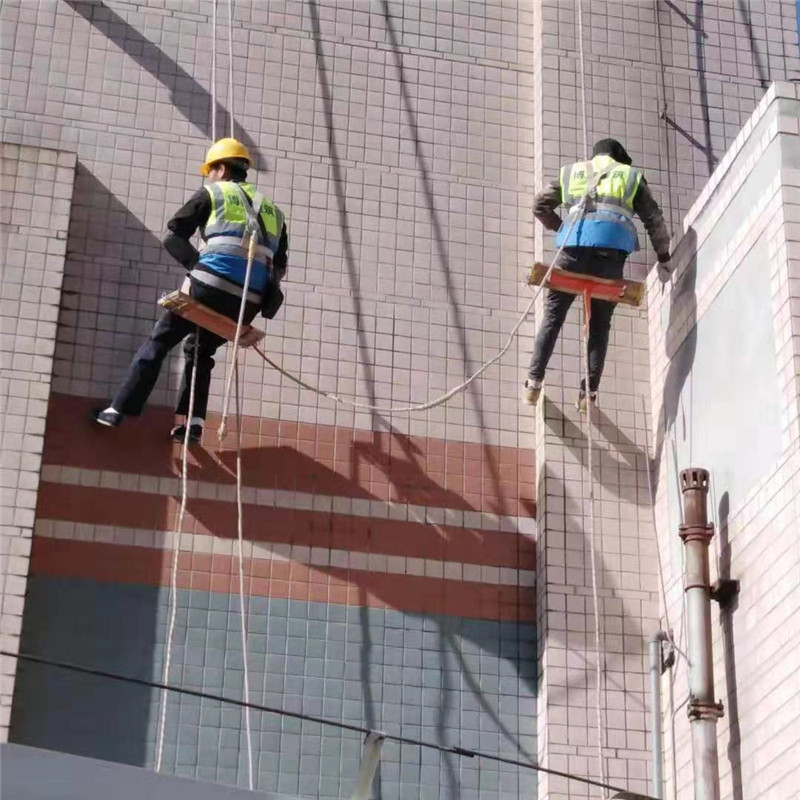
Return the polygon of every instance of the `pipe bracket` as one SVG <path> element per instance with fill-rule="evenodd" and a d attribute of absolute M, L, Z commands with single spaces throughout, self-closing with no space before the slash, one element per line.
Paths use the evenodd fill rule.
<path fill-rule="evenodd" d="M 689 701 L 687 708 L 687 715 L 690 720 L 709 720 L 716 721 L 724 716 L 724 705 L 720 702 L 708 701 L 704 701 L 692 698 Z"/>
<path fill-rule="evenodd" d="M 712 522 L 704 525 L 681 524 L 679 527 L 679 537 L 686 543 L 692 541 L 701 541 L 709 544 L 714 534 L 714 526 Z"/>
<path fill-rule="evenodd" d="M 721 608 L 728 608 L 739 593 L 740 589 L 740 581 L 731 579 L 718 579 L 710 588 L 710 597 L 718 603 Z"/>

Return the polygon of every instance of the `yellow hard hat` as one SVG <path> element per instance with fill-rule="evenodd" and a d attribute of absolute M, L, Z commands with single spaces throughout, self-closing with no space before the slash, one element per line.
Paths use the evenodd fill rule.
<path fill-rule="evenodd" d="M 246 147 L 236 139 L 232 138 L 223 138 L 218 140 L 211 146 L 207 152 L 205 162 L 201 167 L 200 171 L 203 176 L 207 176 L 210 170 L 215 163 L 231 159 L 237 159 L 246 161 L 249 167 L 251 162 L 250 155 Z"/>

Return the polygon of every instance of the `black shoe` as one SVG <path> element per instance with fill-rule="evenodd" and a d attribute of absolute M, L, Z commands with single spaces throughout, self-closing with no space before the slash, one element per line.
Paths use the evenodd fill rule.
<path fill-rule="evenodd" d="M 93 418 L 96 423 L 102 426 L 116 428 L 123 422 L 123 415 L 120 413 L 112 409 L 106 409 L 104 410 L 98 409 L 93 410 Z"/>
<path fill-rule="evenodd" d="M 189 426 L 189 442 L 192 444 L 196 444 L 200 443 L 202 436 L 202 426 L 198 424 L 193 424 Z M 183 443 L 186 436 L 186 431 L 187 429 L 184 423 L 173 428 L 170 435 L 175 442 Z"/>

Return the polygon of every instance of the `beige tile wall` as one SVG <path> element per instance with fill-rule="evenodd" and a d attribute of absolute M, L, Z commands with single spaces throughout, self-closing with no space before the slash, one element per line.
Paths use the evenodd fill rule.
<path fill-rule="evenodd" d="M 18 650 L 41 461 L 48 400 L 50 392 L 75 164 L 74 154 L 44 148 L 1 143 L 0 148 L 0 238 L 2 242 L 2 263 L 0 281 L 0 508 L 0 579 L 2 583 L 2 605 L 0 609 L 0 649 L 11 653 Z M 15 659 L 0 657 L 0 739 L 6 740 L 16 665 Z"/>

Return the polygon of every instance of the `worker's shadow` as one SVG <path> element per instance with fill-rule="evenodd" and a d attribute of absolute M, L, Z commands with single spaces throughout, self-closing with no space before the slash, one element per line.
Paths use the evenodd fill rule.
<path fill-rule="evenodd" d="M 423 453 L 412 437 L 393 432 L 372 432 L 369 439 L 356 439 L 350 444 L 349 476 L 320 463 L 317 459 L 288 446 L 268 447 L 245 447 L 242 453 L 243 475 L 259 475 L 259 486 L 381 501 L 387 500 L 361 488 L 367 466 L 384 474 L 391 488 L 391 502 L 468 511 L 476 509 L 460 494 L 446 488 L 426 473 Z M 438 639 L 437 653 L 442 666 L 442 703 L 435 716 L 442 740 L 448 740 L 459 710 L 452 707 L 455 692 L 465 687 L 501 737 L 514 744 L 522 755 L 534 760 L 534 750 L 519 743 L 519 731 L 501 718 L 496 692 L 484 690 L 492 681 L 481 673 L 478 653 L 485 651 L 514 663 L 519 679 L 528 686 L 529 696 L 535 696 L 535 645 L 532 624 L 529 638 L 515 642 L 516 654 L 508 641 L 497 638 L 496 623 L 462 620 L 437 611 L 447 591 L 446 582 L 431 588 L 430 610 L 421 615 L 434 623 Z M 342 547 L 370 551 L 370 519 L 365 519 L 360 544 L 339 541 L 333 532 L 336 514 L 332 511 L 303 518 L 287 509 L 285 528 L 270 530 L 259 517 L 259 507 L 244 506 L 244 529 L 246 538 L 257 536 L 259 541 L 290 543 L 296 540 L 319 547 Z M 356 588 L 359 608 L 355 611 L 361 619 L 361 678 L 369 676 L 371 664 L 379 664 L 384 645 L 368 622 L 371 597 L 390 608 L 398 606 L 397 590 L 379 574 L 364 570 L 351 570 L 316 564 L 314 570 L 328 574 L 333 581 Z M 194 475 L 206 481 L 231 483 L 235 472 L 236 452 L 228 450 L 217 453 L 193 447 Z M 230 522 L 221 527 L 216 504 L 190 499 L 188 509 L 204 530 L 214 531 L 215 535 L 234 536 L 236 522 L 234 505 L 226 510 Z M 533 543 L 526 541 L 526 548 L 519 550 L 519 568 L 531 570 L 535 568 Z M 444 526 L 427 524 L 430 536 L 447 537 Z M 295 484 L 294 475 L 313 476 L 311 487 L 305 480 L 302 489 Z M 451 560 L 471 559 L 462 551 L 449 554 Z M 497 536 L 494 532 L 473 531 L 475 538 Z M 460 685 L 454 685 L 451 670 L 460 672 Z M 482 541 L 474 542 L 473 554 L 480 554 Z M 479 746 L 479 741 L 462 741 L 462 746 Z M 448 541 L 440 542 L 447 561 Z M 369 692 L 364 707 L 369 716 Z"/>
<path fill-rule="evenodd" d="M 363 463 L 371 465 L 384 475 L 391 490 L 390 501 L 425 506 L 432 505 L 461 510 L 475 510 L 462 495 L 446 488 L 429 477 L 419 462 L 426 456 L 411 437 L 392 430 L 388 432 L 369 431 L 369 441 L 361 440 L 354 441 L 351 450 L 351 474 L 356 474 Z M 444 467 L 444 452 L 441 459 Z"/>
<path fill-rule="evenodd" d="M 654 496 L 657 496 L 659 476 L 667 472 L 661 468 L 661 460 L 665 455 L 665 444 L 668 437 L 685 439 L 691 435 L 691 421 L 688 417 L 682 395 L 693 368 L 697 347 L 697 236 L 693 227 L 689 229 L 677 246 L 673 255 L 674 277 L 669 300 L 669 315 L 664 337 L 666 354 L 669 364 L 663 386 L 661 407 L 657 419 L 654 413 L 655 447 L 652 473 Z"/>
<path fill-rule="evenodd" d="M 557 614 L 564 617 L 561 628 L 548 627 L 547 640 L 539 649 L 540 659 L 538 665 L 540 674 L 547 670 L 540 658 L 553 647 L 567 650 L 570 658 L 576 662 L 574 669 L 562 670 L 563 682 L 557 677 L 548 685 L 548 702 L 561 706 L 582 708 L 594 702 L 589 692 L 596 666 L 593 651 L 589 646 L 594 628 L 594 608 L 591 596 L 584 595 L 584 610 L 575 613 L 585 614 L 586 629 L 571 629 L 569 616 Z M 625 662 L 630 654 L 623 655 L 623 630 L 625 642 L 637 642 L 642 649 L 637 657 L 644 658 L 645 635 L 638 617 L 628 615 L 622 610 L 623 619 L 618 621 L 613 630 L 607 629 L 611 618 L 606 612 L 600 614 L 601 649 L 601 662 L 605 677 L 605 691 L 621 692 L 625 697 L 625 707 L 631 711 L 645 712 L 642 694 L 624 683 Z M 600 592 L 602 613 L 602 600 L 620 586 L 622 567 L 618 566 L 614 569 L 609 567 L 601 545 L 596 548 L 595 558 L 597 585 Z M 581 566 L 568 567 L 564 578 L 569 584 L 571 572 L 581 569 L 584 575 L 575 577 L 575 581 L 589 586 L 592 554 L 586 534 L 582 552 L 583 558 Z M 578 525 L 585 525 L 581 504 L 572 512 L 565 506 L 553 508 L 553 514 L 563 515 L 568 526 L 574 521 L 571 517 L 578 516 Z M 555 497 L 566 497 L 568 490 L 557 476 L 550 473 L 547 477 L 548 491 Z M 598 541 L 602 542 L 602 530 L 596 530 Z M 540 529 L 540 537 L 547 537 L 547 531 Z M 643 591 L 650 588 L 642 584 Z"/>
<path fill-rule="evenodd" d="M 647 501 L 639 496 L 636 480 L 625 484 L 620 475 L 620 471 L 633 471 L 646 467 L 642 460 L 646 458 L 645 450 L 632 440 L 599 407 L 595 407 L 592 413 L 594 435 L 593 446 L 593 479 L 607 493 L 620 499 L 640 505 Z M 572 454 L 578 464 L 584 464 L 587 458 L 585 423 L 580 426 L 573 417 L 566 416 L 558 404 L 545 399 L 544 422 L 546 429 L 556 435 Z"/>

